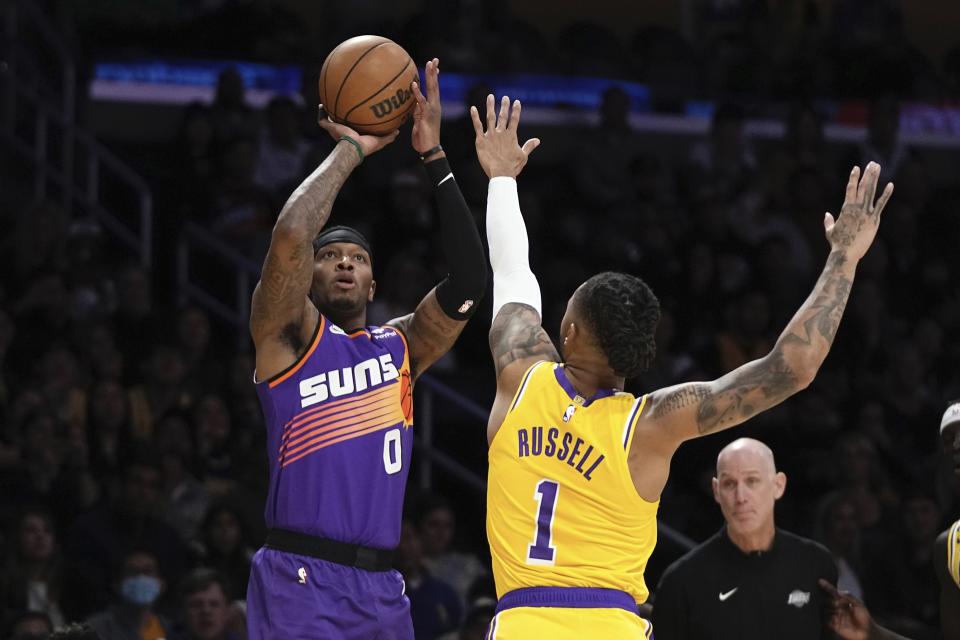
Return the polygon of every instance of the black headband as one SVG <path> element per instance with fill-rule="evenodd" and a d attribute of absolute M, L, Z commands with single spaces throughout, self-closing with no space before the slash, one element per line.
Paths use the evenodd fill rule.
<path fill-rule="evenodd" d="M 316 237 L 313 242 L 314 253 L 316 254 L 322 247 L 329 244 L 342 242 L 355 244 L 360 246 L 372 257 L 372 251 L 368 240 L 358 231 L 350 227 L 344 226 L 334 226 L 325 230 Z"/>

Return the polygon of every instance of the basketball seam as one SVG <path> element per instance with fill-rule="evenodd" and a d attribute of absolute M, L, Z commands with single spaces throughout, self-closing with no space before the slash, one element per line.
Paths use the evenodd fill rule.
<path fill-rule="evenodd" d="M 336 114 L 340 96 L 342 92 L 342 90 L 353 71 L 363 58 L 372 51 L 380 46 L 391 43 L 388 39 L 387 41 L 379 43 L 371 47 L 358 57 L 341 81 L 341 83 L 335 100 L 333 113 Z"/>
<path fill-rule="evenodd" d="M 413 62 L 409 57 L 407 62 L 401 70 L 386 83 L 379 88 L 376 92 L 359 102 L 344 115 L 344 119 L 348 118 L 353 111 L 367 103 L 370 100 L 379 94 L 395 80 L 402 75 Z"/>

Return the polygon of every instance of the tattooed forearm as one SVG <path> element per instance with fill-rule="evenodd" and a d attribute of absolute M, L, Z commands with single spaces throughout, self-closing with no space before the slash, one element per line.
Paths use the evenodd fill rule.
<path fill-rule="evenodd" d="M 667 393 L 661 398 L 656 400 L 650 415 L 654 418 L 659 418 L 670 413 L 704 400 L 708 398 L 710 394 L 710 389 L 709 384 L 703 383 L 694 383 L 690 384 L 682 385 L 674 390 Z"/>
<path fill-rule="evenodd" d="M 697 425 L 700 435 L 741 423 L 756 414 L 778 404 L 801 388 L 800 379 L 787 362 L 781 349 L 776 347 L 768 356 L 739 368 L 714 383 L 697 409 Z"/>
<path fill-rule="evenodd" d="M 830 257 L 813 291 L 786 328 L 772 351 L 764 358 L 747 364 L 716 381 L 708 388 L 707 397 L 702 399 L 697 409 L 697 425 L 699 433 L 703 434 L 736 425 L 780 403 L 810 383 L 828 353 L 836 335 L 850 293 L 854 270 L 843 252 L 834 252 Z"/>
<path fill-rule="evenodd" d="M 357 154 L 345 143 L 340 143 L 324 161 L 294 192 L 287 201 L 278 218 L 259 282 L 254 292 L 251 308 L 250 328 L 255 340 L 260 336 L 273 335 L 300 320 L 312 279 L 313 265 L 312 241 L 328 219 L 337 194 L 357 162 Z"/>
<path fill-rule="evenodd" d="M 530 306 L 520 303 L 508 303 L 502 307 L 491 327 L 489 339 L 497 376 L 501 373 L 506 366 L 517 360 L 539 355 L 548 360 L 558 360 L 559 356 L 553 344 L 541 326 L 539 314 Z"/>
<path fill-rule="evenodd" d="M 357 154 L 347 142 L 341 141 L 319 167 L 301 183 L 288 199 L 278 219 L 278 224 L 291 224 L 303 229 L 311 242 L 323 227 L 330 215 L 333 203 L 342 186 L 359 161 Z"/>

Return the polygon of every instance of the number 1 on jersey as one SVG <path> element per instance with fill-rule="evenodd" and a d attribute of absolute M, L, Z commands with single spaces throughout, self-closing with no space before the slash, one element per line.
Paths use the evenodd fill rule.
<path fill-rule="evenodd" d="M 527 563 L 538 565 L 554 565 L 556 548 L 551 546 L 552 528 L 556 503 L 559 491 L 559 484 L 553 481 L 544 479 L 538 483 L 534 496 L 539 506 L 537 516 L 534 543 L 528 546 Z"/>

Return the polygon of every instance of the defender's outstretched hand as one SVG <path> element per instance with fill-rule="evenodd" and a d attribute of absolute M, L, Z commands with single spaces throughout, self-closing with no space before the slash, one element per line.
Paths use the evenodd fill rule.
<path fill-rule="evenodd" d="M 495 111 L 494 98 L 492 94 L 487 96 L 486 107 L 486 132 L 476 107 L 471 107 L 470 111 L 476 135 L 475 142 L 478 158 L 483 169 L 489 178 L 503 176 L 515 178 L 519 175 L 526 163 L 530 154 L 541 143 L 538 138 L 528 139 L 521 148 L 518 143 L 517 132 L 521 110 L 521 102 L 515 99 L 511 109 L 509 96 L 503 96 L 498 116 Z"/>
<path fill-rule="evenodd" d="M 844 250 L 850 258 L 858 260 L 864 256 L 875 238 L 882 212 L 893 192 L 893 183 L 888 183 L 877 201 L 874 200 L 881 167 L 876 162 L 869 162 L 861 178 L 860 167 L 854 167 L 849 178 L 844 202 L 839 217 L 835 222 L 832 213 L 826 213 L 824 219 L 825 232 L 832 250 Z"/>
<path fill-rule="evenodd" d="M 413 109 L 413 124 L 411 138 L 413 148 L 421 155 L 434 148 L 440 144 L 441 108 L 439 85 L 439 58 L 434 58 L 425 65 L 425 78 L 426 96 L 422 93 L 418 82 L 413 82 L 411 86 L 416 103 Z"/>
<path fill-rule="evenodd" d="M 360 145 L 364 157 L 368 156 L 383 148 L 394 141 L 399 133 L 399 129 L 383 136 L 367 135 L 360 134 L 350 127 L 331 120 L 321 103 L 318 113 L 318 125 L 328 133 L 335 141 L 339 141 L 344 136 L 352 138 Z"/>

